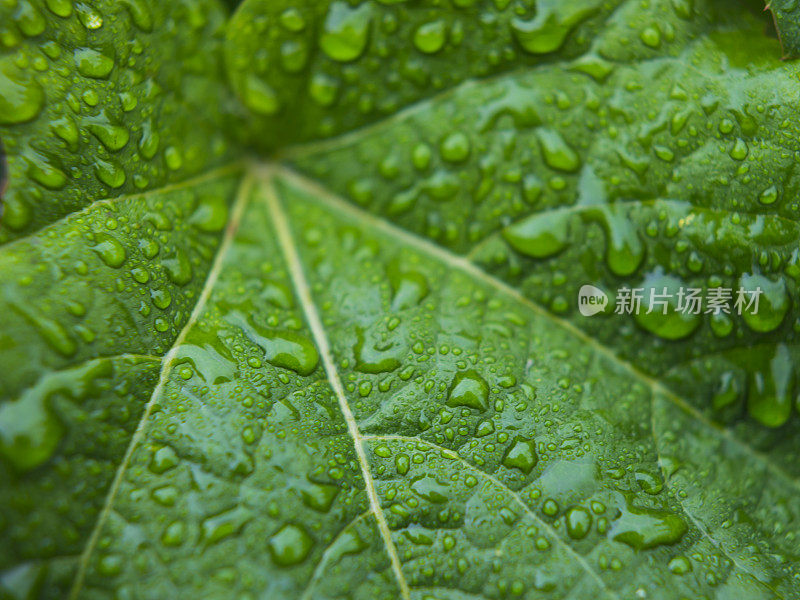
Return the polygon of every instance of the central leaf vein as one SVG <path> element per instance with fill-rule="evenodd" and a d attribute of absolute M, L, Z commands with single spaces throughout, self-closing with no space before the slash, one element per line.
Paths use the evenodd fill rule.
<path fill-rule="evenodd" d="M 266 202 L 278 237 L 279 244 L 286 260 L 292 281 L 323 363 L 330 384 L 336 396 L 350 435 L 353 440 L 355 451 L 358 459 L 371 509 L 374 514 L 390 560 L 403 600 L 410 600 L 410 590 L 403 574 L 399 556 L 391 536 L 391 532 L 382 510 L 363 445 L 363 438 L 347 400 L 344 389 L 333 359 L 331 349 L 320 317 L 311 297 L 311 293 L 290 229 L 286 216 L 274 191 L 269 172 L 265 172 L 262 180 Z"/>

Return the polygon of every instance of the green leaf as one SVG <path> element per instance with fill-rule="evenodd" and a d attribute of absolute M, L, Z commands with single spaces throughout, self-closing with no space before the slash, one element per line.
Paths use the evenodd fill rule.
<path fill-rule="evenodd" d="M 11 0 L 0 6 L 0 133 L 9 163 L 0 248 L 0 598 L 222 598 L 480 600 L 507 598 L 796 598 L 799 593 L 797 408 L 798 163 L 797 64 L 778 61 L 780 49 L 749 9 L 723 0 L 417 1 L 324 2 L 245 0 L 232 16 L 217 0 L 83 2 Z M 675 289 L 763 288 L 758 315 L 613 314 L 617 288 Z M 587 282 L 609 293 L 610 308 L 590 318 L 579 314 L 576 293 Z M 263 162 L 239 162 L 242 130 L 255 150 L 276 152 Z"/>
<path fill-rule="evenodd" d="M 96 523 L 106 494 L 158 379 L 161 357 L 170 349 L 195 306 L 227 224 L 241 169 L 231 162 L 239 152 L 228 142 L 225 130 L 227 98 L 219 66 L 224 13 L 215 2 L 156 3 L 137 0 L 79 3 L 50 0 L 43 2 L 7 2 L 0 5 L 0 137 L 4 151 L 0 187 L 3 194 L 3 221 L 0 230 L 0 509 L 0 597 L 65 597 L 74 578 L 78 559 Z"/>
<path fill-rule="evenodd" d="M 132 0 L 74 3 L 68 0 L 15 0 L 1 5 L 3 40 L 0 52 L 0 138 L 4 142 L 10 185 L 4 197 L 2 243 L 28 235 L 102 198 L 139 193 L 178 182 L 231 159 L 224 133 L 226 96 L 220 65 L 220 42 L 225 13 L 213 0 L 154 3 L 147 0 Z"/>
<path fill-rule="evenodd" d="M 797 58 L 800 54 L 800 28 L 798 25 L 800 22 L 800 6 L 792 0 L 772 0 L 767 2 L 767 8 L 772 14 L 781 42 L 785 58 Z"/>

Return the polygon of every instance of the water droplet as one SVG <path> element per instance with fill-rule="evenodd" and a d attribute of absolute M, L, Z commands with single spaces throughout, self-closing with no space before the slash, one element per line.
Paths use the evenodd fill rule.
<path fill-rule="evenodd" d="M 272 86 L 255 75 L 251 73 L 247 75 L 244 83 L 243 96 L 242 100 L 247 107 L 258 114 L 269 116 L 276 114 L 281 109 L 279 97 Z"/>
<path fill-rule="evenodd" d="M 18 471 L 28 471 L 46 462 L 54 453 L 63 434 L 63 427 L 46 405 L 47 399 L 51 392 L 45 394 L 40 390 L 31 390 L 17 400 L 5 403 L 0 406 L 0 455 L 13 465 Z"/>
<path fill-rule="evenodd" d="M 163 264 L 170 280 L 177 285 L 185 285 L 191 281 L 193 272 L 191 263 L 187 254 L 179 248 L 172 257 L 163 260 Z"/>
<path fill-rule="evenodd" d="M 217 232 L 222 230 L 228 222 L 228 207 L 224 197 L 217 195 L 203 195 L 194 211 L 188 220 L 191 225 L 204 232 Z"/>
<path fill-rule="evenodd" d="M 120 150 L 128 143 L 130 136 L 129 131 L 124 127 L 111 124 L 107 122 L 93 122 L 88 125 L 89 130 L 109 151 L 114 152 Z"/>
<path fill-rule="evenodd" d="M 503 237 L 515 251 L 534 258 L 545 258 L 555 255 L 567 246 L 569 212 L 556 210 L 550 212 L 532 215 L 504 229 L 502 233 Z"/>
<path fill-rule="evenodd" d="M 212 516 L 204 520 L 201 525 L 202 539 L 207 544 L 214 544 L 237 533 L 246 524 L 253 518 L 252 512 L 248 509 L 240 506 L 234 508 Z"/>
<path fill-rule="evenodd" d="M 279 529 L 273 536 L 269 538 L 268 545 L 268 549 L 274 563 L 280 566 L 290 566 L 298 564 L 304 561 L 311 551 L 314 545 L 314 541 L 302 527 L 294 524 L 288 524 Z"/>
<path fill-rule="evenodd" d="M 139 151 L 143 158 L 149 160 L 153 158 L 157 152 L 160 144 L 160 136 L 151 120 L 146 120 L 142 126 L 142 134 L 139 143 Z"/>
<path fill-rule="evenodd" d="M 35 162 L 28 158 L 28 176 L 35 181 L 45 187 L 52 190 L 57 190 L 63 188 L 67 181 L 67 176 L 63 171 L 43 159 Z"/>
<path fill-rule="evenodd" d="M 288 8 L 282 12 L 279 18 L 280 23 L 287 31 L 295 33 L 301 32 L 306 26 L 306 22 L 301 12 L 297 8 L 291 7 L 293 8 Z"/>
<path fill-rule="evenodd" d="M 755 419 L 764 425 L 770 427 L 778 427 L 786 423 L 791 414 L 796 382 L 793 359 L 787 347 L 783 344 L 778 344 L 769 359 L 768 364 L 761 368 L 753 368 L 749 374 L 747 405 L 748 413 Z M 767 357 L 761 356 L 762 360 Z"/>
<path fill-rule="evenodd" d="M 454 407 L 461 406 L 472 408 L 484 411 L 488 408 L 489 387 L 486 381 L 474 370 L 470 370 L 457 373 L 452 382 L 449 389 L 447 404 Z"/>
<path fill-rule="evenodd" d="M 297 73 L 303 70 L 308 60 L 309 54 L 308 48 L 305 42 L 301 40 L 290 40 L 285 42 L 281 45 L 280 52 L 281 64 L 285 71 L 289 73 Z"/>
<path fill-rule="evenodd" d="M 468 137 L 463 132 L 454 132 L 445 137 L 440 144 L 440 152 L 443 159 L 448 162 L 457 163 L 465 161 L 469 157 L 471 144 Z"/>
<path fill-rule="evenodd" d="M 171 304 L 172 300 L 172 296 L 169 290 L 157 288 L 152 290 L 150 294 L 154 305 L 158 308 L 162 310 L 166 310 Z"/>
<path fill-rule="evenodd" d="M 587 212 L 587 218 L 593 218 L 600 222 L 606 233 L 606 241 L 607 247 L 606 260 L 610 270 L 616 275 L 622 277 L 631 275 L 637 270 L 644 260 L 644 248 L 636 228 L 628 214 L 626 208 L 611 205 L 601 207 Z"/>
<path fill-rule="evenodd" d="M 576 172 L 581 166 L 581 160 L 577 153 L 568 145 L 561 135 L 556 130 L 544 128 L 537 129 L 537 137 L 539 141 L 545 163 L 550 167 L 557 170 L 567 172 Z"/>
<path fill-rule="evenodd" d="M 581 506 L 575 506 L 568 509 L 565 514 L 566 527 L 568 535 L 575 540 L 582 539 L 589 533 L 592 523 L 593 518 L 589 510 Z"/>
<path fill-rule="evenodd" d="M 412 491 L 420 497 L 432 503 L 439 504 L 447 503 L 448 497 L 448 484 L 438 481 L 435 477 L 428 475 L 416 477 L 412 480 L 409 486 Z"/>
<path fill-rule="evenodd" d="M 162 534 L 161 541 L 164 546 L 175 547 L 180 545 L 184 542 L 186 533 L 186 525 L 181 521 L 176 521 L 167 526 L 167 527 Z"/>
<path fill-rule="evenodd" d="M 274 366 L 291 370 L 306 377 L 315 370 L 319 362 L 319 355 L 316 348 L 311 340 L 303 334 L 294 331 L 281 329 L 265 329 L 257 328 L 257 333 L 253 335 L 255 342 L 265 351 L 265 359 Z"/>
<path fill-rule="evenodd" d="M 319 41 L 320 46 L 325 54 L 330 58 L 336 61 L 343 62 L 353 61 L 361 56 L 367 47 L 371 17 L 371 7 L 369 3 L 365 3 L 357 7 L 351 7 L 346 2 L 336 1 L 331 5 L 326 18 L 323 32 Z"/>
<path fill-rule="evenodd" d="M 538 457 L 534 441 L 523 438 L 516 438 L 508 448 L 503 458 L 502 463 L 506 468 L 515 468 L 528 475 L 538 463 Z"/>
<path fill-rule="evenodd" d="M 618 519 L 614 521 L 610 535 L 612 539 L 630 546 L 638 551 L 676 543 L 681 540 L 688 529 L 686 522 L 678 515 L 669 511 L 659 509 L 635 507 L 628 502 Z"/>
<path fill-rule="evenodd" d="M 100 79 L 106 78 L 111 72 L 114 66 L 114 60 L 98 51 L 90 48 L 83 48 L 74 51 L 74 59 L 78 72 L 85 77 Z"/>
<path fill-rule="evenodd" d="M 596 12 L 603 4 L 597 0 L 586 2 L 575 3 L 571 2 L 539 2 L 535 19 L 527 21 L 520 19 L 514 19 L 511 24 L 512 30 L 518 42 L 525 51 L 534 54 L 543 54 L 557 51 L 563 45 L 571 31 L 581 22 Z"/>
<path fill-rule="evenodd" d="M 429 286 L 427 278 L 417 270 L 405 269 L 397 263 L 393 263 L 388 270 L 388 277 L 393 291 L 392 310 L 402 310 L 419 304 L 429 293 Z"/>
<path fill-rule="evenodd" d="M 692 571 L 692 567 L 691 563 L 687 557 L 683 556 L 676 556 L 668 563 L 668 567 L 670 571 L 674 574 L 678 575 L 682 575 Z"/>
<path fill-rule="evenodd" d="M 778 198 L 779 193 L 777 188 L 773 185 L 766 189 L 761 192 L 759 196 L 759 200 L 762 204 L 766 205 L 770 205 L 776 202 Z"/>
<path fill-rule="evenodd" d="M 687 311 L 678 310 L 679 306 L 680 290 L 685 290 L 689 287 L 676 278 L 665 274 L 659 270 L 649 274 L 641 286 L 644 290 L 641 309 L 635 315 L 636 322 L 646 330 L 664 339 L 671 340 L 683 339 L 692 334 L 699 326 L 702 320 L 700 316 Z M 650 297 L 654 299 L 652 306 L 652 312 L 647 312 L 651 309 Z M 666 290 L 666 300 L 663 295 Z"/>
<path fill-rule="evenodd" d="M 124 247 L 116 238 L 109 234 L 105 233 L 99 233 L 96 237 L 96 243 L 92 248 L 108 267 L 119 268 L 126 260 L 126 251 Z"/>
<path fill-rule="evenodd" d="M 163 446 L 154 453 L 148 466 L 149 469 L 153 472 L 159 474 L 163 473 L 175 467 L 179 462 L 178 457 L 174 450 L 168 446 Z"/>
<path fill-rule="evenodd" d="M 761 332 L 771 332 L 780 326 L 789 310 L 791 302 L 787 292 L 784 279 L 772 280 L 760 274 L 745 274 L 740 277 L 739 284 L 748 293 L 742 306 L 742 316 L 747 325 L 754 331 Z M 757 293 L 761 289 L 757 308 L 754 301 L 751 306 L 749 301 L 752 293 Z"/>
<path fill-rule="evenodd" d="M 363 373 L 376 374 L 391 372 L 399 368 L 402 364 L 399 352 L 400 348 L 391 343 L 380 343 L 376 344 L 368 343 L 362 330 L 357 330 L 357 340 L 354 346 L 354 352 L 356 360 L 355 370 Z"/>
<path fill-rule="evenodd" d="M 125 182 L 127 178 L 125 171 L 120 165 L 112 161 L 106 161 L 99 158 L 95 158 L 95 172 L 99 180 L 110 187 L 116 189 L 122 186 Z"/>
<path fill-rule="evenodd" d="M 32 312 L 27 306 L 23 306 L 18 304 L 13 304 L 13 309 L 21 314 L 37 331 L 54 350 L 63 356 L 70 357 L 74 355 L 77 351 L 77 346 L 71 335 L 61 324 L 54 320 L 47 318 L 40 314 Z"/>
<path fill-rule="evenodd" d="M 54 14 L 59 17 L 66 18 L 70 16 L 72 12 L 72 5 L 70 0 L 46 0 L 47 8 Z"/>
<path fill-rule="evenodd" d="M 745 141 L 741 138 L 737 138 L 734 144 L 729 153 L 731 157 L 735 160 L 741 161 L 747 158 L 749 151 L 748 147 Z"/>
<path fill-rule="evenodd" d="M 314 101 L 321 106 L 325 107 L 330 106 L 336 101 L 339 91 L 339 82 L 335 79 L 323 73 L 315 73 L 311 78 L 309 85 L 309 94 Z"/>
<path fill-rule="evenodd" d="M 310 508 L 322 513 L 327 513 L 330 509 L 341 490 L 338 486 L 326 484 L 313 484 L 301 490 L 301 497 L 304 504 Z"/>
<path fill-rule="evenodd" d="M 410 466 L 410 459 L 408 455 L 404 453 L 397 454 L 395 461 L 395 465 L 398 475 L 405 475 L 409 472 Z"/>
<path fill-rule="evenodd" d="M 661 44 L 661 36 L 660 32 L 656 26 L 652 26 L 644 29 L 640 34 L 640 38 L 643 43 L 647 46 L 651 48 L 658 48 Z"/>
<path fill-rule="evenodd" d="M 413 40 L 414 46 L 420 51 L 424 53 L 431 54 L 438 52 L 444 46 L 446 39 L 447 27 L 445 22 L 441 20 L 437 20 L 420 25 L 415 32 Z"/>
<path fill-rule="evenodd" d="M 47 24 L 45 18 L 35 5 L 31 2 L 26 1 L 19 5 L 15 15 L 15 19 L 20 30 L 23 34 L 29 37 L 37 36 L 44 32 Z"/>
<path fill-rule="evenodd" d="M 179 496 L 179 491 L 175 486 L 167 485 L 154 489 L 151 494 L 154 500 L 159 504 L 163 506 L 173 506 L 178 498 Z"/>
<path fill-rule="evenodd" d="M 145 32 L 151 32 L 153 29 L 153 17 L 150 8 L 145 0 L 120 0 L 121 3 L 126 6 L 133 22 L 137 28 Z"/>
<path fill-rule="evenodd" d="M 10 56 L 0 57 L 0 124 L 15 124 L 27 122 L 38 116 L 44 104 L 45 96 L 44 91 L 40 85 L 16 66 Z"/>
<path fill-rule="evenodd" d="M 118 575 L 122 571 L 125 561 L 123 557 L 119 555 L 103 555 L 98 561 L 98 571 L 101 575 L 109 577 Z"/>
<path fill-rule="evenodd" d="M 183 164 L 183 158 L 179 149 L 175 146 L 168 146 L 164 152 L 165 163 L 170 170 L 175 171 L 181 168 Z"/>
<path fill-rule="evenodd" d="M 97 9 L 87 4 L 81 4 L 79 6 L 78 17 L 84 27 L 90 30 L 95 30 L 101 28 L 103 25 L 103 16 Z"/>

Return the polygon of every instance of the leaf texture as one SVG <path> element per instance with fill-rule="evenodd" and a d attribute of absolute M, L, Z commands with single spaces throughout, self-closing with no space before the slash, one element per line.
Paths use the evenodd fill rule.
<path fill-rule="evenodd" d="M 717 0 L 363 1 L 245 0 L 234 12 L 213 0 L 90 2 L 7 0 L 0 8 L 0 133 L 8 164 L 0 251 L 0 598 L 207 598 L 443 600 L 633 598 L 796 598 L 798 594 L 797 326 L 797 64 L 785 60 L 751 8 Z M 758 315 L 601 314 L 588 319 L 577 312 L 576 291 L 585 282 L 612 292 L 621 287 L 762 287 L 766 292 Z M 796 22 L 790 3 L 774 5 L 785 54 Z M 247 150 L 274 153 L 260 162 L 241 160 Z"/>

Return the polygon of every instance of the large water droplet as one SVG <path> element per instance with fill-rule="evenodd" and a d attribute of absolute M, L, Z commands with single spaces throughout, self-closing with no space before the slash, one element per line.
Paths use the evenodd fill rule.
<path fill-rule="evenodd" d="M 664 545 L 674 544 L 681 540 L 688 529 L 686 522 L 678 515 L 669 511 L 650 508 L 638 508 L 629 503 L 622 511 L 621 515 L 614 523 L 609 536 L 616 541 L 621 542 L 637 550 L 649 549 Z"/>
<path fill-rule="evenodd" d="M 415 32 L 413 40 L 414 46 L 420 51 L 424 53 L 431 54 L 435 53 L 442 49 L 446 41 L 447 27 L 445 22 L 441 20 L 437 20 L 420 25 Z"/>
<path fill-rule="evenodd" d="M 77 345 L 72 336 L 62 324 L 55 320 L 48 318 L 41 314 L 33 311 L 29 307 L 17 304 L 11 306 L 24 317 L 37 331 L 48 344 L 50 347 L 63 356 L 70 357 L 74 355 L 77 351 Z"/>
<path fill-rule="evenodd" d="M 693 333 L 701 323 L 701 316 L 690 311 L 679 309 L 681 291 L 689 288 L 681 281 L 660 271 L 656 271 L 648 275 L 641 286 L 644 290 L 641 308 L 635 315 L 636 322 L 646 330 L 664 339 L 671 340 L 683 339 Z"/>
<path fill-rule="evenodd" d="M 427 278 L 420 272 L 415 270 L 404 268 L 401 264 L 393 263 L 387 271 L 390 283 L 393 291 L 392 310 L 402 310 L 416 305 L 429 294 L 429 284 Z"/>
<path fill-rule="evenodd" d="M 170 280 L 177 285 L 185 285 L 191 281 L 193 272 L 192 265 L 187 254 L 182 249 L 176 249 L 174 255 L 164 260 L 163 264 Z"/>
<path fill-rule="evenodd" d="M 561 0 L 538 0 L 537 5 L 537 13 L 534 19 L 527 21 L 520 19 L 513 20 L 511 26 L 516 39 L 525 51 L 534 54 L 543 54 L 553 52 L 561 48 L 570 32 L 581 22 L 593 14 L 604 4 L 598 0 L 583 0 L 568 2 Z"/>
<path fill-rule="evenodd" d="M 503 237 L 511 246 L 516 251 L 534 258 L 544 258 L 552 256 L 566 247 L 569 233 L 568 228 L 569 212 L 556 210 L 551 212 L 533 215 L 504 229 L 502 233 Z"/>
<path fill-rule="evenodd" d="M 345 2 L 337 1 L 331 5 L 326 18 L 323 32 L 319 41 L 320 46 L 325 54 L 332 59 L 341 62 L 348 62 L 359 58 L 365 50 L 367 45 L 371 18 L 371 7 L 368 2 L 354 8 L 350 6 Z"/>
<path fill-rule="evenodd" d="M 554 169 L 566 172 L 576 172 L 581 166 L 581 160 L 579 156 L 566 142 L 563 138 L 560 133 L 552 129 L 542 128 L 537 130 L 537 135 L 542 151 L 544 160 L 547 165 Z"/>
<path fill-rule="evenodd" d="M 248 522 L 253 518 L 252 512 L 248 509 L 238 505 L 237 507 L 215 515 L 204 520 L 201 525 L 202 538 L 206 544 L 212 544 L 235 534 Z"/>
<path fill-rule="evenodd" d="M 600 222 L 606 233 L 606 242 L 607 246 L 606 259 L 610 270 L 616 275 L 622 277 L 631 275 L 639 268 L 644 258 L 644 248 L 636 227 L 623 206 L 611 205 L 599 207 L 587 212 L 587 217 L 592 218 Z"/>
<path fill-rule="evenodd" d="M 319 355 L 312 341 L 304 335 L 290 330 L 263 330 L 260 338 L 255 341 L 264 349 L 266 360 L 274 366 L 289 369 L 301 375 L 308 375 L 315 370 L 319 362 Z"/>
<path fill-rule="evenodd" d="M 96 237 L 96 243 L 92 248 L 108 266 L 114 268 L 120 267 L 126 261 L 126 251 L 124 247 L 116 238 L 109 234 L 105 233 L 99 233 Z"/>
<path fill-rule="evenodd" d="M 538 457 L 534 441 L 523 438 L 516 438 L 508 448 L 503 458 L 502 463 L 506 468 L 515 468 L 528 475 L 538 463 Z"/>
<path fill-rule="evenodd" d="M 325 484 L 312 484 L 301 490 L 301 497 L 304 504 L 310 508 L 319 512 L 324 513 L 328 512 L 337 496 L 341 490 L 338 486 Z"/>
<path fill-rule="evenodd" d="M 566 527 L 568 535 L 574 539 L 583 539 L 589 532 L 593 518 L 589 510 L 581 506 L 575 506 L 568 509 L 565 514 Z"/>
<path fill-rule="evenodd" d="M 89 130 L 109 151 L 114 152 L 120 150 L 128 143 L 130 136 L 129 131 L 124 127 L 105 122 L 94 122 L 87 125 Z"/>
<path fill-rule="evenodd" d="M 120 0 L 120 3 L 126 6 L 133 22 L 136 27 L 145 32 L 150 32 L 153 28 L 153 18 L 151 10 L 146 0 Z"/>
<path fill-rule="evenodd" d="M 242 100 L 246 106 L 256 113 L 268 116 L 276 114 L 280 109 L 281 105 L 277 93 L 271 85 L 255 75 L 251 73 L 246 78 L 244 82 L 243 96 Z"/>
<path fill-rule="evenodd" d="M 56 450 L 64 432 L 62 424 L 53 413 L 50 405 L 55 396 L 65 396 L 75 401 L 80 401 L 96 388 L 93 384 L 98 379 L 111 377 L 113 368 L 111 361 L 104 359 L 99 359 L 74 368 L 48 375 L 33 387 L 28 389 L 16 400 L 4 403 L 0 407 L 0 455 L 6 459 L 18 470 L 25 471 L 32 469 L 46 462 Z"/>
<path fill-rule="evenodd" d="M 75 51 L 74 56 L 75 64 L 79 73 L 86 77 L 99 79 L 106 78 L 111 72 L 114 66 L 114 60 L 98 51 L 90 48 L 83 48 Z"/>
<path fill-rule="evenodd" d="M 274 563 L 280 566 L 290 566 L 298 564 L 304 561 L 311 551 L 314 545 L 314 541 L 304 529 L 300 526 L 292 524 L 288 524 L 279 529 L 273 536 L 269 538 L 268 547 L 271 556 Z"/>
<path fill-rule="evenodd" d="M 2 404 L 0 408 L 0 455 L 7 460 L 18 470 L 27 471 L 44 463 L 52 456 L 63 434 L 63 426 L 51 413 L 46 405 L 47 395 L 38 390 L 33 390 L 23 395 L 20 399 Z"/>
<path fill-rule="evenodd" d="M 778 344 L 765 368 L 754 368 L 749 374 L 747 405 L 748 413 L 759 422 L 769 427 L 778 427 L 786 423 L 790 416 L 795 393 L 796 380 L 794 366 L 794 362 L 788 349 L 784 344 Z"/>
<path fill-rule="evenodd" d="M 43 89 L 38 83 L 15 65 L 11 56 L 0 57 L 0 124 L 15 124 L 27 122 L 35 118 L 40 112 L 44 104 L 45 96 Z"/>
<path fill-rule="evenodd" d="M 206 232 L 217 232 L 222 230 L 228 222 L 228 207 L 224 197 L 216 195 L 210 196 L 204 195 L 201 199 L 198 205 L 188 220 L 189 223 L 200 230 Z"/>
<path fill-rule="evenodd" d="M 740 277 L 739 286 L 746 292 L 742 305 L 742 316 L 748 327 L 755 331 L 763 333 L 773 331 L 781 325 L 791 305 L 791 301 L 786 290 L 786 286 L 783 279 L 772 280 L 760 274 L 745 274 Z M 755 304 L 755 295 L 758 295 L 758 305 Z"/>
<path fill-rule="evenodd" d="M 423 475 L 413 479 L 409 486 L 414 493 L 431 503 L 439 504 L 446 503 L 448 499 L 448 491 L 449 485 L 438 481 L 435 477 L 428 475 Z"/>
<path fill-rule="evenodd" d="M 370 343 L 366 338 L 362 330 L 357 330 L 357 341 L 354 347 L 354 352 L 356 360 L 355 370 L 363 373 L 376 374 L 391 372 L 402 366 L 400 348 L 393 343 L 387 342 Z"/>
<path fill-rule="evenodd" d="M 447 404 L 450 406 L 461 406 L 478 409 L 482 411 L 486 410 L 488 406 L 489 387 L 486 381 L 474 370 L 470 370 L 457 373 L 450 386 Z"/>

